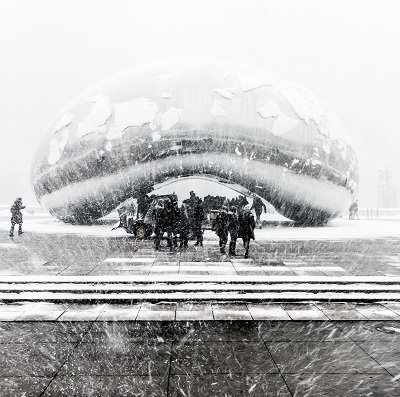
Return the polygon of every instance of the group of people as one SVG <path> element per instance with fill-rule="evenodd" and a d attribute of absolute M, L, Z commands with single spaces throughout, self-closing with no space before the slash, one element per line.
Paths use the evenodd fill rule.
<path fill-rule="evenodd" d="M 236 244 L 237 238 L 242 238 L 245 252 L 244 258 L 249 258 L 249 253 L 250 239 L 255 240 L 254 230 L 256 225 L 249 203 L 243 207 L 243 209 L 238 213 L 236 206 L 232 206 L 228 209 L 226 206 L 222 206 L 216 218 L 214 229 L 219 238 L 220 253 L 225 254 L 226 247 L 228 240 L 228 235 L 230 238 L 228 255 L 232 256 L 236 256 Z"/>
<path fill-rule="evenodd" d="M 145 220 L 146 223 L 152 223 L 154 232 L 154 249 L 159 251 L 162 238 L 166 232 L 167 247 L 172 251 L 178 247 L 184 249 L 188 248 L 189 235 L 191 231 L 196 239 L 195 246 L 203 246 L 203 224 L 207 217 L 202 199 L 196 196 L 195 192 L 191 190 L 189 198 L 183 201 L 179 208 L 177 196 L 174 194 L 157 198 L 148 213 Z M 228 238 L 230 238 L 228 255 L 232 256 L 236 256 L 236 243 L 238 238 L 242 238 L 245 252 L 244 258 L 249 258 L 249 252 L 250 240 L 255 239 L 254 232 L 256 222 L 251 211 L 254 207 L 247 204 L 238 211 L 236 206 L 232 206 L 228 207 L 224 205 L 220 209 L 213 225 L 213 229 L 219 237 L 219 241 L 220 253 L 225 254 Z"/>
<path fill-rule="evenodd" d="M 195 246 L 203 246 L 203 232 L 202 225 L 205 218 L 205 213 L 202 201 L 193 191 L 190 191 L 190 198 L 184 201 L 179 208 L 176 194 L 169 197 L 165 197 L 157 199 L 151 212 L 151 216 L 154 227 L 154 246 L 155 250 L 159 250 L 162 236 L 167 233 L 167 246 L 172 250 L 178 246 L 178 235 L 179 237 L 179 248 L 188 248 L 189 233 L 191 228 L 196 239 Z"/>

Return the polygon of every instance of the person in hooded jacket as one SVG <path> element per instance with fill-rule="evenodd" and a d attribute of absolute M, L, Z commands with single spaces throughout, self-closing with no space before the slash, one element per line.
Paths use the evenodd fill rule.
<path fill-rule="evenodd" d="M 254 229 L 256 224 L 255 223 L 254 217 L 250 210 L 250 205 L 246 205 L 240 213 L 238 218 L 239 222 L 239 237 L 242 238 L 245 251 L 244 257 L 247 258 L 249 257 L 249 251 L 250 239 L 255 240 Z"/>
<path fill-rule="evenodd" d="M 14 235 L 14 228 L 17 223 L 19 227 L 18 232 L 19 235 L 23 234 L 22 228 L 23 218 L 21 211 L 23 209 L 27 207 L 22 204 L 22 198 L 18 197 L 14 202 L 10 209 L 11 214 L 11 227 L 9 235 L 11 237 L 15 236 Z"/>

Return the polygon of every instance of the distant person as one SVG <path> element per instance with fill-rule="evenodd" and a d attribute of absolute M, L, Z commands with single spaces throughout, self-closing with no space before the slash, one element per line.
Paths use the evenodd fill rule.
<path fill-rule="evenodd" d="M 148 210 L 149 210 L 152 200 L 152 198 L 151 198 L 145 194 L 139 197 L 137 202 L 138 208 L 138 217 L 145 218 L 146 215 Z"/>
<path fill-rule="evenodd" d="M 195 207 L 194 216 L 194 234 L 196 238 L 196 243 L 193 245 L 198 246 L 203 246 L 203 224 L 205 216 L 204 204 L 203 203 L 202 199 L 198 198 L 197 197 L 197 202 Z"/>
<path fill-rule="evenodd" d="M 349 218 L 350 220 L 354 220 L 356 217 L 358 221 L 359 220 L 358 211 L 358 199 L 356 199 L 351 205 L 349 208 Z"/>
<path fill-rule="evenodd" d="M 152 220 L 154 223 L 154 235 L 155 233 L 154 242 L 154 247 L 157 252 L 160 248 L 160 245 L 161 239 L 164 233 L 165 225 L 165 212 L 164 203 L 162 199 L 158 199 L 155 204 L 152 213 Z"/>
<path fill-rule="evenodd" d="M 244 259 L 249 257 L 249 249 L 250 239 L 255 240 L 254 230 L 255 226 L 255 222 L 254 217 L 250 210 L 250 205 L 246 205 L 240 213 L 238 218 L 239 222 L 239 232 L 238 236 L 242 238 L 245 251 Z"/>
<path fill-rule="evenodd" d="M 186 203 L 182 203 L 181 207 L 179 211 L 180 212 L 179 217 L 179 232 L 180 246 L 179 248 L 187 249 L 188 247 L 188 233 L 190 224 L 189 223 L 188 207 Z"/>
<path fill-rule="evenodd" d="M 256 218 L 256 222 L 259 223 L 260 223 L 260 218 L 263 208 L 265 214 L 267 210 L 265 203 L 257 196 L 255 196 L 253 202 L 252 206 L 251 206 L 250 210 L 254 209 L 255 210 Z"/>
<path fill-rule="evenodd" d="M 203 246 L 203 231 L 202 227 L 204 219 L 205 214 L 204 205 L 201 199 L 197 197 L 194 191 L 190 191 L 190 198 L 183 201 L 188 206 L 188 210 L 189 220 L 195 236 L 196 240 L 195 246 Z"/>
<path fill-rule="evenodd" d="M 229 249 L 229 255 L 232 256 L 236 256 L 236 243 L 238 235 L 239 224 L 237 210 L 235 206 L 231 206 L 229 211 L 228 214 L 228 231 L 230 236 Z"/>
<path fill-rule="evenodd" d="M 219 238 L 219 241 L 220 253 L 225 254 L 225 248 L 227 243 L 228 237 L 228 215 L 227 208 L 226 206 L 222 206 L 216 218 L 215 225 L 215 229 L 216 233 Z"/>
<path fill-rule="evenodd" d="M 163 222 L 162 233 L 165 231 L 167 234 L 167 247 L 172 251 L 174 246 L 173 241 L 175 226 L 177 222 L 178 218 L 177 212 L 179 211 L 177 207 L 177 203 L 174 198 L 169 198 L 165 199 L 164 203 Z"/>
<path fill-rule="evenodd" d="M 239 195 L 238 202 L 238 207 L 239 213 L 246 205 L 250 204 L 249 203 L 245 195 L 241 195 L 240 197 Z"/>
<path fill-rule="evenodd" d="M 22 228 L 23 218 L 21 210 L 27 207 L 22 204 L 22 198 L 18 197 L 14 202 L 10 209 L 11 214 L 11 227 L 9 235 L 11 237 L 15 236 L 14 235 L 14 228 L 17 223 L 19 227 L 18 230 L 18 235 L 24 234 L 23 233 Z"/>
<path fill-rule="evenodd" d="M 177 248 L 178 242 L 178 235 L 180 231 L 180 210 L 178 204 L 178 198 L 174 193 L 171 198 L 171 205 L 169 209 L 169 212 L 167 212 L 167 216 L 169 217 L 169 222 L 167 232 L 168 235 L 168 230 L 171 230 L 172 238 L 172 244 L 174 248 Z"/>

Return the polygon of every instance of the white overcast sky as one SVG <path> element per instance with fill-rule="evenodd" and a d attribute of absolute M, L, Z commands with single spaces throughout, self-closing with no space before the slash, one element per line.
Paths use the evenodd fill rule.
<path fill-rule="evenodd" d="M 28 203 L 36 203 L 30 184 L 31 159 L 51 119 L 71 99 L 94 83 L 119 71 L 158 59 L 189 55 L 239 62 L 266 69 L 303 86 L 316 94 L 339 115 L 353 139 L 360 163 L 360 206 L 377 206 L 378 171 L 386 166 L 392 171 L 394 184 L 400 189 L 400 1 L 396 0 L 194 0 L 0 0 L 0 204 L 9 204 L 19 195 Z"/>

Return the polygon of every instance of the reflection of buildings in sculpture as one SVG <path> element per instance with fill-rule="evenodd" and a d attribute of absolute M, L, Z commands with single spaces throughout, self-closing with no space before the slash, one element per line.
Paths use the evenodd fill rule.
<path fill-rule="evenodd" d="M 338 118 L 320 101 L 307 91 L 266 72 L 240 65 L 212 61 L 184 59 L 162 62 L 122 73 L 96 85 L 76 98 L 57 115 L 42 146 L 38 150 L 32 169 L 32 180 L 36 195 L 43 206 L 60 219 L 73 222 L 86 222 L 106 214 L 134 192 L 136 197 L 150 189 L 152 185 L 179 176 L 204 175 L 238 184 L 264 198 L 285 216 L 303 223 L 320 223 L 339 215 L 347 209 L 357 189 L 358 178 L 357 161 L 353 148 Z"/>

